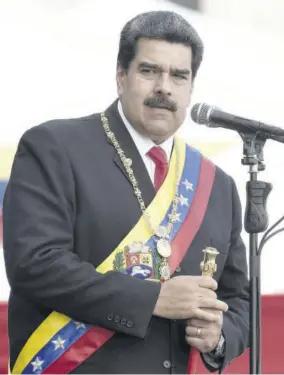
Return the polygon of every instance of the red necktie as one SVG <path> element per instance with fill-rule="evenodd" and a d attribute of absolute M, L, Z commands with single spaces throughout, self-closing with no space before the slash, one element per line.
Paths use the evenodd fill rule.
<path fill-rule="evenodd" d="M 168 172 L 168 162 L 166 154 L 164 150 L 160 147 L 154 147 L 148 152 L 148 156 L 152 159 L 156 166 L 155 170 L 154 181 L 155 189 L 158 191 L 164 180 Z"/>

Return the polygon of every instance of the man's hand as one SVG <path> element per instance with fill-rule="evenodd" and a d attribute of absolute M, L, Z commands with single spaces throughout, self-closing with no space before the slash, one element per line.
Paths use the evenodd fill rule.
<path fill-rule="evenodd" d="M 177 276 L 162 284 L 159 297 L 154 310 L 153 314 L 157 316 L 169 319 L 196 319 L 209 322 L 218 323 L 220 319 L 218 314 L 215 312 L 227 311 L 229 305 L 217 299 L 216 293 L 214 292 L 217 288 L 217 284 L 215 280 L 208 276 Z"/>
<path fill-rule="evenodd" d="M 186 332 L 186 341 L 191 347 L 196 348 L 199 352 L 203 353 L 207 353 L 213 351 L 216 347 L 220 338 L 223 320 L 223 312 L 215 310 L 210 312 L 218 318 L 215 322 L 198 319 L 190 319 L 187 321 Z"/>

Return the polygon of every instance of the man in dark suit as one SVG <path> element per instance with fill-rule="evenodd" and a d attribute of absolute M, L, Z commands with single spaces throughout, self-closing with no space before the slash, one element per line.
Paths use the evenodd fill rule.
<path fill-rule="evenodd" d="M 195 30 L 179 15 L 169 12 L 151 12 L 139 15 L 127 23 L 122 31 L 117 66 L 117 83 L 119 98 L 105 112 L 78 119 L 56 120 L 42 124 L 27 131 L 20 140 L 4 201 L 4 249 L 7 274 L 11 287 L 9 306 L 10 365 L 13 373 L 186 373 L 190 348 L 197 348 L 209 370 L 223 369 L 234 358 L 240 355 L 248 346 L 248 285 L 245 247 L 241 239 L 241 207 L 234 180 L 174 135 L 186 116 L 194 80 L 202 59 L 203 45 Z M 217 268 L 213 278 L 200 275 L 200 263 L 203 258 L 202 250 L 209 247 L 218 249 Z"/>

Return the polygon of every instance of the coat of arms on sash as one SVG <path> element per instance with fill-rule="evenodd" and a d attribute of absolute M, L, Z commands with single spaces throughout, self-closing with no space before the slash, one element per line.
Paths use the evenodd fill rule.
<path fill-rule="evenodd" d="M 143 279 L 159 279 L 159 268 L 161 261 L 161 259 L 155 250 L 151 249 L 150 247 L 139 241 L 137 241 L 126 247 L 123 250 L 117 253 L 113 262 L 113 270 L 118 271 L 136 278 Z"/>

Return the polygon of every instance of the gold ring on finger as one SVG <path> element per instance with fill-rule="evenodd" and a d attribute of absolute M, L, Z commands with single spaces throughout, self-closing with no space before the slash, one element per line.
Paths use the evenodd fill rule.
<path fill-rule="evenodd" d="M 201 328 L 197 328 L 196 336 L 199 337 L 201 336 Z"/>

